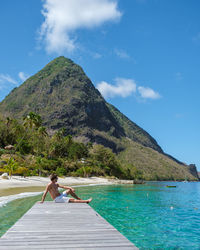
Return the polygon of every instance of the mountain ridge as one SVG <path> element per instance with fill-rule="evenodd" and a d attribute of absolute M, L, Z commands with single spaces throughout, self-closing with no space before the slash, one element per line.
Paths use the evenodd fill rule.
<path fill-rule="evenodd" d="M 128 143 L 126 140 L 130 140 L 135 143 L 140 145 L 144 148 L 150 148 L 167 158 L 171 158 L 170 164 L 174 161 L 174 166 L 177 164 L 181 166 L 185 166 L 183 163 L 164 153 L 162 149 L 151 135 L 141 128 L 120 112 L 117 108 L 105 101 L 101 94 L 94 86 L 89 78 L 87 77 L 82 68 L 71 60 L 64 57 L 58 57 L 49 63 L 41 70 L 33 76 L 28 79 L 21 85 L 10 93 L 0 104 L 0 109 L 3 114 L 9 116 L 19 119 L 32 111 L 41 115 L 44 121 L 44 125 L 48 128 L 51 133 L 61 128 L 66 128 L 66 134 L 70 134 L 82 141 L 90 141 L 94 143 L 102 144 L 107 147 L 110 147 L 116 154 L 126 150 Z M 134 166 L 138 164 L 133 161 Z M 190 175 L 189 167 L 188 174 Z"/>

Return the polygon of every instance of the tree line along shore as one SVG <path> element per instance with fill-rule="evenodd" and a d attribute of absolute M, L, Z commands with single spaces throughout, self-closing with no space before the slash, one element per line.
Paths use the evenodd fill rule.
<path fill-rule="evenodd" d="M 143 179 L 143 175 L 142 171 L 133 166 L 129 166 L 126 168 L 122 167 L 115 154 L 112 150 L 103 146 L 89 142 L 85 144 L 78 142 L 70 135 L 66 135 L 65 129 L 60 129 L 52 135 L 48 134 L 46 127 L 42 126 L 42 120 L 40 115 L 31 112 L 23 118 L 22 122 L 20 122 L 16 119 L 0 117 L 0 174 L 7 172 L 10 176 L 14 175 L 29 176 L 47 176 L 54 171 L 59 176 L 89 177 L 93 176 L 112 177 L 116 177 L 122 179 L 130 179 L 141 180 Z"/>

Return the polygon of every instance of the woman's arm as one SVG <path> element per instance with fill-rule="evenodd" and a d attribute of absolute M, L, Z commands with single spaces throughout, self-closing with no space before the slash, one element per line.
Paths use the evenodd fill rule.
<path fill-rule="evenodd" d="M 49 186 L 47 186 L 42 197 L 42 199 L 40 203 L 43 203 L 45 199 L 48 192 Z"/>
<path fill-rule="evenodd" d="M 66 186 L 65 186 L 58 184 L 58 187 L 65 189 L 69 189 L 73 191 L 74 193 L 75 191 L 72 187 Z"/>

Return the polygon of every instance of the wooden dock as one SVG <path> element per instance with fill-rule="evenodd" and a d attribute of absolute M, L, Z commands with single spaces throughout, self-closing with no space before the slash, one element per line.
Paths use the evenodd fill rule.
<path fill-rule="evenodd" d="M 122 250 L 139 249 L 120 233 L 87 204 L 64 203 L 44 202 L 43 204 L 37 203 L 19 220 L 0 238 L 0 250 L 14 250 L 51 249 L 62 250 L 66 249 L 79 250 Z"/>

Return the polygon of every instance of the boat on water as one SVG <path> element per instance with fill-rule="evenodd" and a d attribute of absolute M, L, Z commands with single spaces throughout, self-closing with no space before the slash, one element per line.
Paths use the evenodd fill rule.
<path fill-rule="evenodd" d="M 176 186 L 174 185 L 168 185 L 165 187 L 170 188 L 176 188 Z"/>

